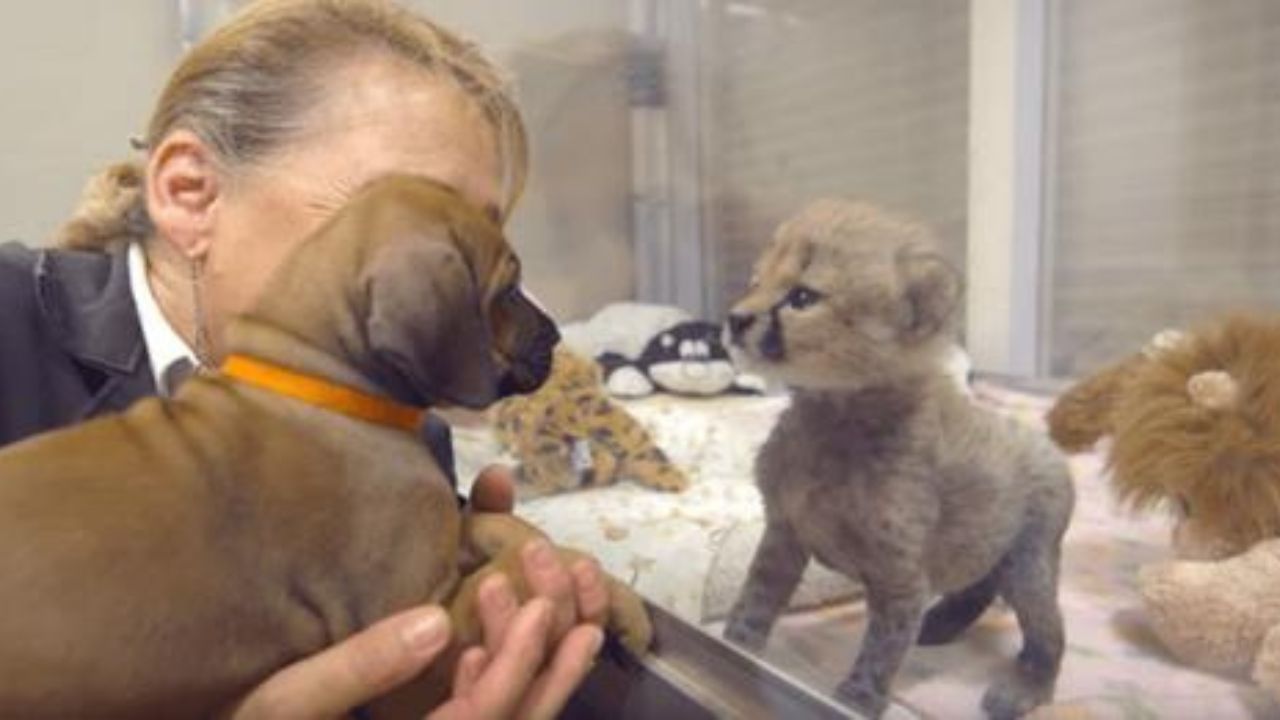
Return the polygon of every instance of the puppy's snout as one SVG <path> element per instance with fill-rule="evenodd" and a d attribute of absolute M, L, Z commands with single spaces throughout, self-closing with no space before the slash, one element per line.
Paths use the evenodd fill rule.
<path fill-rule="evenodd" d="M 733 313 L 729 315 L 728 320 L 731 341 L 735 344 L 741 345 L 745 334 L 755 322 L 755 317 L 751 315 Z"/>
<path fill-rule="evenodd" d="M 554 350 L 561 340 L 561 336 L 553 321 L 547 318 L 539 326 L 537 336 L 533 344 L 534 348 L 533 357 L 529 363 L 532 367 L 532 375 L 531 382 L 533 386 L 530 390 L 536 389 L 542 385 L 550 375 L 553 363 Z"/>
<path fill-rule="evenodd" d="M 560 334 L 554 321 L 533 302 L 522 297 L 518 321 L 522 329 L 522 338 L 518 343 L 511 366 L 501 379 L 499 385 L 499 397 L 535 392 L 546 381 L 552 370 L 554 348 L 560 342 Z"/>

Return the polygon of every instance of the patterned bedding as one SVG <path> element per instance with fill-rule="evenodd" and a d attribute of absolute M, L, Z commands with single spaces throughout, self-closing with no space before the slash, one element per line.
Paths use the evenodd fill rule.
<path fill-rule="evenodd" d="M 752 465 L 757 449 L 788 402 L 785 397 L 723 397 L 695 400 L 659 395 L 623 403 L 645 426 L 671 459 L 689 474 L 691 488 L 680 494 L 659 493 L 628 482 L 610 487 L 521 502 L 519 514 L 545 530 L 561 544 L 590 549 L 609 572 L 628 581 L 650 600 L 695 623 L 722 618 L 735 598 L 763 526 L 760 499 L 753 482 Z M 480 467 L 495 460 L 510 462 L 487 430 L 461 427 L 454 432 L 460 478 L 471 478 Z M 854 583 L 820 568 L 812 568 L 792 606 L 800 608 L 849 599 L 858 592 Z"/>
<path fill-rule="evenodd" d="M 678 495 L 659 494 L 631 484 L 523 502 L 518 511 L 563 544 L 592 549 L 609 572 L 627 580 L 649 599 L 713 633 L 736 595 L 762 528 L 760 501 L 752 482 L 751 466 L 756 450 L 787 401 L 784 397 L 729 397 L 695 401 L 659 396 L 626 404 L 677 464 L 689 471 L 693 487 Z M 1169 656 L 1145 625 L 1134 583 L 1138 566 L 1169 556 L 1169 523 L 1161 517 L 1133 517 L 1115 508 L 1098 455 L 1091 453 L 1071 460 L 1078 493 L 1076 512 L 1065 542 L 1061 594 L 1069 642 L 1055 705 L 1039 710 L 1039 718 L 1280 718 L 1280 708 L 1247 683 L 1188 669 Z M 958 642 L 948 647 L 916 649 L 897 679 L 898 704 L 889 717 L 978 718 L 981 693 L 994 674 L 1017 652 L 1018 634 L 1011 612 L 996 606 Z M 811 567 L 788 615 L 779 623 L 764 658 L 789 674 L 824 690 L 836 685 L 853 661 L 864 617 L 858 586 L 821 568 Z M 976 400 L 1032 425 L 1039 425 L 1050 399 L 982 381 L 975 386 Z M 461 428 L 456 437 L 461 478 L 502 456 L 486 430 Z"/>

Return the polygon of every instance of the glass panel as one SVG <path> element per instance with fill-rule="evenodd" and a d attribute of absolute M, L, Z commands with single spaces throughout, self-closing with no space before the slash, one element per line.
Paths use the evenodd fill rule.
<path fill-rule="evenodd" d="M 755 260 L 779 223 L 819 196 L 860 197 L 923 221 L 936 229 L 943 252 L 956 267 L 964 267 L 967 187 L 968 2 L 837 0 L 574 2 L 432 2 L 417 3 L 434 17 L 476 36 L 513 71 L 533 137 L 533 179 L 509 232 L 527 267 L 528 284 L 560 319 L 569 345 L 588 358 L 609 352 L 625 357 L 642 381 L 663 382 L 658 355 L 663 331 L 683 320 L 719 321 L 745 289 Z M 589 549 L 616 575 L 692 630 L 718 643 L 726 615 L 738 597 L 765 524 L 752 464 L 788 399 L 780 387 L 763 394 L 734 393 L 712 362 L 702 362 L 704 397 L 660 391 L 636 400 L 614 394 L 609 416 L 580 412 L 609 391 L 587 379 L 501 404 L 484 419 L 459 420 L 455 433 L 463 481 L 495 458 L 522 468 L 520 512 L 563 543 Z M 866 615 L 857 584 L 814 562 L 761 658 L 807 690 L 825 698 L 848 673 Z M 719 344 L 718 331 L 709 339 L 674 339 L 665 350 Z M 628 390 L 619 370 L 608 376 L 612 391 Z M 643 456 L 652 443 L 667 459 Z"/>
<path fill-rule="evenodd" d="M 1280 97 L 1275 88 L 1280 60 L 1280 5 L 1266 0 L 1207 3 L 1194 0 L 1141 0 L 1126 2 L 1057 2 L 1059 59 L 1054 88 L 1056 167 L 1051 179 L 1052 283 L 1050 370 L 1055 375 L 1080 375 L 1132 351 L 1161 329 L 1185 327 L 1226 310 L 1276 306 L 1280 301 L 1280 241 Z"/>
<path fill-rule="evenodd" d="M 809 199 L 825 196 L 856 196 L 907 212 L 933 225 L 951 259 L 963 267 L 967 193 L 968 3 L 847 1 L 829 0 L 825 2 L 716 2 L 705 18 L 710 48 L 704 52 L 711 158 L 706 173 L 716 204 L 712 225 L 715 263 L 720 274 L 716 309 L 722 311 L 741 293 L 751 273 L 751 264 L 778 224 Z"/>

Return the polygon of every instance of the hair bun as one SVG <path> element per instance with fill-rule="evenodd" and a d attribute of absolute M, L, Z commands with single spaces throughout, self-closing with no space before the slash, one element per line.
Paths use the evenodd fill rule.
<path fill-rule="evenodd" d="M 52 243 L 56 246 L 67 249 L 94 251 L 105 251 L 116 245 L 144 236 L 150 232 L 150 222 L 146 214 L 144 193 L 145 171 L 139 162 L 123 162 L 110 166 L 90 179 L 87 183 L 71 219 L 58 230 Z"/>

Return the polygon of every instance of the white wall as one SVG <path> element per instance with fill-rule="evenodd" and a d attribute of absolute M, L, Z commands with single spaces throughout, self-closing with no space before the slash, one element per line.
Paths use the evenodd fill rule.
<path fill-rule="evenodd" d="M 178 55 L 179 37 L 176 3 L 159 1 L 61 0 L 54 2 L 0 2 L 0 241 L 19 239 L 32 244 L 42 243 L 72 209 L 86 179 L 99 167 L 130 156 L 129 137 L 140 133 L 165 76 Z"/>

